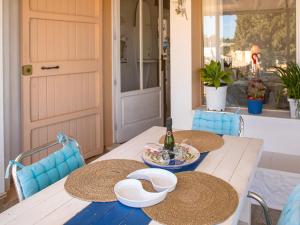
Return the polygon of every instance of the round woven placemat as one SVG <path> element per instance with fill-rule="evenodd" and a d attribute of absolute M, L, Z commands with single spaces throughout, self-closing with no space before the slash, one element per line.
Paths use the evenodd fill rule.
<path fill-rule="evenodd" d="M 152 219 L 161 223 L 169 225 L 180 225 L 184 224 L 191 225 L 199 225 L 218 224 L 225 221 L 228 218 L 235 212 L 238 204 L 238 195 L 231 185 L 220 179 L 204 173 L 196 172 L 177 173 L 178 182 L 176 188 L 173 192 L 169 193 L 164 201 L 157 205 L 142 209 Z"/>
<path fill-rule="evenodd" d="M 203 152 L 207 152 L 219 149 L 221 147 L 225 144 L 223 138 L 215 134 L 209 132 L 203 131 L 187 130 L 183 130 L 185 131 L 177 131 L 173 132 L 174 138 L 176 143 L 180 143 L 183 141 L 187 140 L 187 144 L 189 144 L 196 148 L 200 153 Z M 161 137 L 159 141 L 161 144 L 164 143 L 165 135 Z"/>
<path fill-rule="evenodd" d="M 121 180 L 126 179 L 127 175 L 132 172 L 139 169 L 146 168 L 144 164 L 136 161 L 130 160 L 104 160 L 87 165 L 77 170 L 70 174 L 65 183 L 64 187 L 67 192 L 74 197 L 84 200 L 89 201 L 102 202 L 106 202 L 117 201 L 113 190 L 114 186 L 117 182 Z"/>

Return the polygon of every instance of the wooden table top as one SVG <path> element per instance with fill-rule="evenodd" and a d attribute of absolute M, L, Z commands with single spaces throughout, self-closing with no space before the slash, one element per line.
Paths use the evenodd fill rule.
<path fill-rule="evenodd" d="M 203 162 L 199 166 L 196 170 L 210 174 L 220 178 L 228 182 L 235 188 L 239 195 L 239 205 L 235 213 L 226 221 L 221 224 L 237 224 L 248 190 L 249 186 L 258 164 L 261 154 L 263 141 L 259 139 L 246 138 L 242 137 L 223 136 L 224 140 L 224 145 L 217 151 L 210 152 Z M 0 215 L 0 224 L 39 224 L 44 225 L 63 224 L 73 217 L 77 213 L 91 203 L 82 201 L 72 197 L 64 190 L 64 185 L 66 178 L 63 179 L 16 205 L 1 214 Z M 145 144 L 148 143 L 158 142 L 159 138 L 165 133 L 165 128 L 159 127 L 153 127 L 143 133 L 94 161 L 113 159 L 129 159 L 141 161 L 141 153 Z M 149 224 L 153 225 L 158 223 L 153 221 Z"/>

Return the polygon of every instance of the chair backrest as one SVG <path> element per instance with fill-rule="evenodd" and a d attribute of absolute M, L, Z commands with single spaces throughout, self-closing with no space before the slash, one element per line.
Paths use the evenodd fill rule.
<path fill-rule="evenodd" d="M 290 195 L 286 204 L 284 207 L 279 219 L 278 224 L 279 225 L 299 225 L 300 223 L 300 185 L 298 185 L 293 191 Z"/>
<path fill-rule="evenodd" d="M 78 168 L 82 167 L 84 164 L 84 159 L 80 153 L 80 149 L 78 144 L 75 139 L 70 138 L 63 134 L 59 134 L 57 137 L 57 141 L 49 145 L 23 153 L 14 160 L 9 162 L 12 169 L 12 173 L 14 181 L 17 191 L 19 200 L 21 201 L 44 189 L 45 188 L 63 178 Z M 22 165 L 21 163 L 24 158 L 29 157 L 41 151 L 49 148 L 59 144 L 63 145 L 61 149 L 51 154 L 39 161 L 30 165 L 26 166 Z M 9 174 L 9 167 L 7 170 Z"/>
<path fill-rule="evenodd" d="M 242 128 L 242 119 L 239 113 L 219 112 L 211 111 L 207 111 L 197 110 L 195 113 L 193 120 L 193 124 L 192 129 L 195 130 L 199 130 L 212 132 L 217 134 L 224 135 L 238 136 L 241 134 Z"/>

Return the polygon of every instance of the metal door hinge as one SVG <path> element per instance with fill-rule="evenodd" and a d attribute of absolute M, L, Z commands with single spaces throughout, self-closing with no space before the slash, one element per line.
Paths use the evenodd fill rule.
<path fill-rule="evenodd" d="M 32 65 L 26 65 L 22 66 L 22 75 L 24 76 L 28 76 L 32 75 L 33 72 Z"/>

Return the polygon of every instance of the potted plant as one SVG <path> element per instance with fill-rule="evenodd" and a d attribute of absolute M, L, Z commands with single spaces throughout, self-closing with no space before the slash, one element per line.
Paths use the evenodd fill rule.
<path fill-rule="evenodd" d="M 248 93 L 247 91 L 248 97 L 247 103 L 248 105 L 248 112 L 251 114 L 260 114 L 262 113 L 263 103 L 265 95 L 266 88 L 261 79 L 253 79 L 249 81 L 248 88 Z"/>
<path fill-rule="evenodd" d="M 288 99 L 290 106 L 290 112 L 291 118 L 300 118 L 300 68 L 298 64 L 294 63 L 289 63 L 286 68 L 275 67 L 278 73 L 277 73 L 284 85 L 287 90 Z"/>
<path fill-rule="evenodd" d="M 219 111 L 225 111 L 226 101 L 227 89 L 227 85 L 233 83 L 232 76 L 231 72 L 222 70 L 220 62 L 211 60 L 210 63 L 200 70 L 200 72 L 204 85 L 206 96 L 206 100 L 207 108 L 208 110 Z"/>

